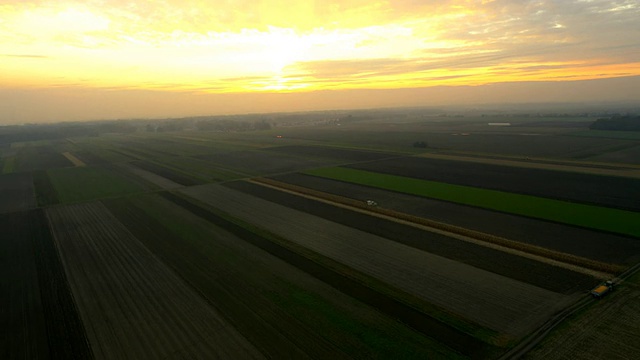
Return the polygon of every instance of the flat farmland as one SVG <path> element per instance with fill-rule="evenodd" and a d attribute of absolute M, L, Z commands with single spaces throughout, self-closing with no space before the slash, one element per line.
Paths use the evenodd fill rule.
<path fill-rule="evenodd" d="M 139 192 L 146 190 L 141 184 L 135 182 L 121 174 L 115 168 L 103 167 L 80 167 L 61 169 L 52 169 L 46 172 L 50 182 L 57 195 L 57 199 L 62 203 L 75 202 L 128 194 Z"/>
<path fill-rule="evenodd" d="M 39 209 L 26 212 L 17 212 L 9 214 L 0 214 L 0 226 L 4 229 L 12 229 L 0 236 L 0 252 L 3 258 L 0 270 L 2 277 L 0 296 L 1 301 L 0 318 L 3 325 L 3 335 L 0 341 L 0 353 L 3 359 L 92 359 L 92 354 L 86 339 L 84 330 L 78 315 L 43 212 Z"/>
<path fill-rule="evenodd" d="M 2 320 L 3 334 L 0 345 L 2 357 L 6 359 L 22 358 L 27 359 L 47 359 L 49 355 L 48 336 L 45 321 L 45 316 L 40 293 L 38 275 L 33 246 L 30 240 L 29 213 L 24 212 L 4 215 L 0 215 L 0 226 L 4 229 L 11 229 L 11 231 L 3 231 L 3 235 L 0 239 L 0 252 L 2 256 L 2 283 L 0 316 Z"/>
<path fill-rule="evenodd" d="M 345 162 L 350 162 L 371 161 L 400 156 L 401 155 L 391 153 L 367 151 L 362 150 L 322 146 L 288 145 L 290 146 L 278 146 L 265 149 L 265 150 L 294 155 L 300 157 L 333 159 Z"/>
<path fill-rule="evenodd" d="M 533 196 L 438 182 L 381 173 L 377 173 L 345 167 L 336 167 L 310 170 L 304 173 L 313 175 L 415 195 L 498 211 L 531 217 L 620 234 L 640 237 L 640 213 L 636 212 L 569 202 Z"/>
<path fill-rule="evenodd" d="M 551 333 L 552 334 L 523 358 L 527 359 L 635 359 L 640 352 L 640 344 L 638 340 L 640 335 L 640 274 L 636 274 L 621 284 L 606 298 L 568 319 L 567 322 Z"/>
<path fill-rule="evenodd" d="M 308 213 L 334 222 L 389 239 L 408 246 L 501 275 L 558 293 L 571 294 L 589 289 L 598 281 L 593 277 L 533 260 L 441 234 L 433 233 L 405 224 L 377 217 L 312 199 L 303 196 L 299 196 L 248 182 L 231 182 L 223 185 L 243 192 L 290 208 Z"/>
<path fill-rule="evenodd" d="M 562 252 L 609 263 L 632 264 L 640 260 L 640 242 L 636 239 L 588 230 L 580 228 L 473 207 L 400 193 L 377 188 L 296 173 L 275 176 L 275 180 L 345 197 L 364 202 L 370 199 L 375 200 L 380 207 L 434 220 L 495 235 Z"/>
<path fill-rule="evenodd" d="M 136 161 L 131 164 L 136 167 L 155 174 L 166 179 L 184 186 L 188 186 L 195 185 L 201 183 L 201 182 L 184 173 L 156 163 L 148 161 Z"/>
<path fill-rule="evenodd" d="M 325 166 L 336 162 L 335 161 L 312 159 L 282 154 L 276 152 L 255 150 L 253 151 L 244 151 L 232 152 L 221 154 L 213 154 L 196 156 L 196 158 L 210 162 L 222 167 L 254 175 L 265 174 L 271 174 L 295 171 L 311 168 Z"/>
<path fill-rule="evenodd" d="M 8 174 L 0 175 L 0 213 L 25 210 L 36 207 L 36 202 L 34 190 L 33 179 L 30 173 L 19 173 L 17 174 Z"/>
<path fill-rule="evenodd" d="M 266 229 L 300 245 L 424 299 L 438 306 L 496 331 L 516 337 L 521 336 L 543 321 L 556 310 L 567 304 L 569 297 L 435 255 L 374 235 L 342 225 L 223 187 L 214 184 L 180 190 L 184 193 L 207 203 L 245 221 Z"/>
<path fill-rule="evenodd" d="M 624 149 L 609 152 L 602 154 L 595 155 L 589 158 L 589 160 L 607 162 L 633 164 L 640 165 L 640 143 L 638 145 Z"/>
<path fill-rule="evenodd" d="M 261 354 L 194 290 L 156 257 L 115 218 L 101 203 L 86 203 L 47 209 L 47 214 L 81 318 L 85 326 L 90 344 L 96 359 L 133 358 L 262 358 Z"/>
<path fill-rule="evenodd" d="M 60 168 L 72 166 L 74 165 L 57 150 L 57 149 L 52 146 L 30 146 L 19 148 L 16 157 L 15 172 L 40 170 L 54 168 Z"/>
<path fill-rule="evenodd" d="M 575 130 L 555 127 L 541 128 L 512 127 L 498 131 L 493 127 L 487 125 L 491 120 L 481 120 L 456 122 L 447 117 L 422 122 L 406 123 L 389 122 L 376 124 L 345 124 L 340 127 L 297 127 L 277 129 L 287 138 L 318 142 L 347 147 L 357 147 L 363 149 L 401 151 L 406 153 L 425 151 L 425 149 L 412 148 L 414 141 L 425 141 L 431 150 L 460 151 L 475 153 L 570 159 L 577 155 L 594 152 L 594 149 L 601 149 L 619 145 L 621 140 L 615 139 L 570 137 L 556 134 Z"/>
<path fill-rule="evenodd" d="M 169 166 L 190 175 L 195 178 L 200 179 L 204 182 L 211 182 L 222 181 L 246 177 L 247 174 L 221 167 L 221 166 L 212 162 L 190 157 L 168 157 L 170 158 L 158 159 L 158 162 L 164 165 Z"/>
<path fill-rule="evenodd" d="M 134 165 L 124 163 L 126 164 L 120 164 L 121 167 L 135 175 L 163 189 L 174 189 L 183 186 L 183 185 L 161 176 L 153 172 L 145 170 Z"/>
<path fill-rule="evenodd" d="M 454 358 L 459 356 L 440 344 L 421 336 L 399 322 L 387 317 L 288 264 L 220 227 L 161 197 L 147 195 L 107 201 L 107 205 L 145 244 L 155 254 L 192 285 L 268 358 L 375 358 L 386 359 L 391 357 L 410 358 Z"/>
<path fill-rule="evenodd" d="M 640 198 L 640 179 L 616 177 L 509 166 L 504 166 L 471 162 L 424 158 L 418 157 L 405 157 L 402 158 L 350 165 L 351 168 L 426 180 L 536 196 L 624 209 L 640 211 L 640 204 L 635 199 Z"/>

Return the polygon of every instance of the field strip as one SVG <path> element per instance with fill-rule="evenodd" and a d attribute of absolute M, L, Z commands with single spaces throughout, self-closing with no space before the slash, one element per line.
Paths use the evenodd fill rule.
<path fill-rule="evenodd" d="M 640 212 L 625 210 L 609 207 L 597 206 L 531 195 L 482 188 L 466 185 L 451 184 L 446 182 L 425 180 L 417 178 L 343 167 L 334 167 L 330 168 L 319 168 L 302 172 L 306 174 L 316 176 L 424 197 L 467 205 L 555 222 L 640 238 Z"/>
<path fill-rule="evenodd" d="M 163 189 L 174 189 L 184 186 L 171 180 L 151 172 L 137 167 L 129 163 L 120 165 L 128 171 L 139 177 L 156 185 Z"/>
<path fill-rule="evenodd" d="M 77 167 L 87 166 L 86 165 L 82 160 L 81 160 L 74 155 L 69 152 L 64 152 L 61 154 Z"/>
<path fill-rule="evenodd" d="M 68 279 L 96 359 L 133 358 L 261 358 L 261 354 L 250 343 L 195 291 L 155 256 L 116 219 L 102 203 L 96 202 L 49 208 L 47 214 Z"/>
<path fill-rule="evenodd" d="M 640 178 L 640 167 L 629 165 L 619 166 L 619 169 L 613 169 L 614 165 L 606 165 L 612 169 L 599 168 L 597 164 L 593 165 L 586 163 L 582 166 L 578 163 L 573 164 L 567 161 L 560 164 L 560 160 L 558 164 L 536 162 L 536 159 L 524 160 L 500 158 L 482 157 L 459 155 L 428 153 L 424 153 L 416 156 L 420 157 L 444 160 L 461 161 L 488 164 L 538 169 L 591 174 L 623 177 L 636 178 Z M 638 169 L 632 169 L 637 167 Z"/>
<path fill-rule="evenodd" d="M 220 185 L 211 184 L 202 186 L 180 189 L 181 193 L 188 195 L 243 221 L 277 235 L 299 246 L 417 297 L 434 305 L 492 330 L 518 337 L 534 328 L 551 314 L 565 306 L 572 296 L 564 295 L 517 280 L 411 247 L 389 239 L 344 225 Z"/>
<path fill-rule="evenodd" d="M 421 310 L 419 306 L 409 305 L 376 286 L 371 286 L 371 281 L 357 271 L 344 265 L 328 264 L 335 261 L 316 256 L 312 258 L 299 252 L 291 247 L 292 243 L 276 234 L 262 228 L 257 228 L 251 224 L 243 224 L 244 220 L 237 218 L 226 213 L 221 214 L 208 208 L 207 202 L 198 201 L 200 205 L 187 199 L 193 195 L 187 195 L 194 189 L 184 189 L 180 191 L 188 196 L 184 197 L 166 192 L 160 195 L 198 216 L 231 232 L 239 238 L 319 280 L 348 296 L 371 306 L 385 315 L 398 320 L 403 323 L 435 340 L 463 354 L 470 355 L 489 346 L 481 340 L 452 326 L 447 322 L 433 316 Z M 205 187 L 199 187 L 195 192 L 200 192 Z M 224 191 L 228 190 L 237 193 L 230 189 L 220 188 Z M 394 288 L 393 293 L 398 292 Z"/>
<path fill-rule="evenodd" d="M 407 220 L 418 217 L 394 211 L 384 209 L 385 214 L 380 212 L 379 208 L 365 208 L 348 204 L 355 202 L 348 199 L 341 200 L 338 196 L 308 189 L 301 190 L 292 185 L 278 182 L 270 179 L 261 178 L 249 180 L 249 182 L 274 189 L 346 209 L 420 229 L 500 251 L 580 273 L 602 279 L 612 278 L 612 273 L 599 271 L 557 260 L 548 257 L 506 246 L 460 234 L 463 232 L 485 238 L 490 235 L 467 229 L 463 229 L 447 224 L 443 226 L 434 227 Z M 537 247 L 507 239 L 499 238 L 501 243 L 515 243 L 511 245 L 530 250 Z M 554 252 L 562 256 L 570 256 L 581 259 L 572 255 Z M 456 232 L 448 231 L 443 229 L 459 230 Z M 583 259 L 584 262 L 593 262 L 589 259 Z M 543 249 L 545 253 L 553 250 Z M 437 222 L 429 220 L 431 222 L 437 226 Z"/>

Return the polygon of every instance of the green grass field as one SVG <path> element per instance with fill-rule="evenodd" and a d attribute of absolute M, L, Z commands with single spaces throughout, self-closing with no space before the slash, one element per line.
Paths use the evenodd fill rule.
<path fill-rule="evenodd" d="M 532 196 L 443 183 L 339 167 L 316 169 L 304 172 L 307 174 L 410 194 L 484 208 L 578 226 L 611 232 L 640 237 L 640 213 L 588 205 Z"/>
<path fill-rule="evenodd" d="M 58 200 L 62 203 L 69 203 L 140 192 L 145 190 L 139 185 L 130 181 L 113 170 L 95 167 L 74 167 L 76 168 L 53 169 L 47 172 L 51 182 L 57 194 Z"/>

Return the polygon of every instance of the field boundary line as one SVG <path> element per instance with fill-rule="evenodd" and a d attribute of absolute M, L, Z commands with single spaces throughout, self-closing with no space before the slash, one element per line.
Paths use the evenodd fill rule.
<path fill-rule="evenodd" d="M 545 160 L 537 158 L 527 158 L 488 157 L 471 156 L 464 154 L 450 154 L 428 153 L 423 153 L 415 156 L 419 157 L 442 160 L 456 161 L 515 167 L 545 170 L 569 172 L 596 175 L 602 175 L 637 179 L 640 178 L 640 166 L 631 164 L 611 165 L 606 165 L 608 168 L 595 167 L 601 164 L 580 163 L 561 160 Z"/>
<path fill-rule="evenodd" d="M 620 266 L 600 262 L 565 253 L 555 251 L 533 245 L 527 244 L 485 233 L 431 220 L 392 210 L 369 206 L 359 201 L 298 186 L 266 178 L 253 178 L 246 181 L 262 186 L 304 197 L 331 205 L 399 223 L 460 240 L 536 261 L 595 277 L 599 279 L 606 279 L 623 270 Z"/>
<path fill-rule="evenodd" d="M 82 167 L 87 165 L 81 160 L 74 155 L 69 152 L 63 152 L 62 155 L 70 161 L 73 165 L 77 167 Z"/>

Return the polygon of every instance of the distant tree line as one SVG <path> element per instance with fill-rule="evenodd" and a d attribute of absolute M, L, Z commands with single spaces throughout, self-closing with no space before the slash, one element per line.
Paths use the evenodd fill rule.
<path fill-rule="evenodd" d="M 595 130 L 604 130 L 627 131 L 640 131 L 640 116 L 615 116 L 611 118 L 600 118 L 590 125 L 590 129 Z"/>
<path fill-rule="evenodd" d="M 201 120 L 196 123 L 196 129 L 204 131 L 219 131 L 223 132 L 236 131 L 244 131 L 267 130 L 271 129 L 271 124 L 265 120 L 249 122 L 251 121 L 225 120 L 216 120 Z"/>

